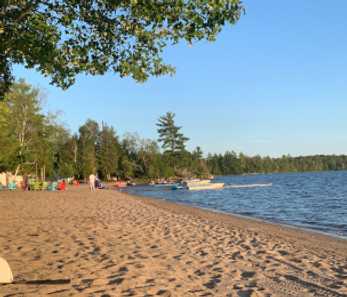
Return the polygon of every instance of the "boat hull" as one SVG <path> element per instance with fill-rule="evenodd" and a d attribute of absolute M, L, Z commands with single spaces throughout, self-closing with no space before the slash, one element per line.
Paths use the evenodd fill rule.
<path fill-rule="evenodd" d="M 206 184 L 201 184 L 189 185 L 187 186 L 188 190 L 194 190 L 192 191 L 201 190 L 205 190 L 222 189 L 224 187 L 224 183 L 210 183 Z"/>

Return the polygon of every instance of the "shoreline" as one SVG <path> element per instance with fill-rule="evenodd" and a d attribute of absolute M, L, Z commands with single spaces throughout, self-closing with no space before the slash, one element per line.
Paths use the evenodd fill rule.
<path fill-rule="evenodd" d="M 172 211 L 177 207 L 179 210 L 190 214 L 206 216 L 220 223 L 228 223 L 231 225 L 236 225 L 234 224 L 245 226 L 252 229 L 255 228 L 260 230 L 262 226 L 258 226 L 259 224 L 273 229 L 282 233 L 281 235 L 286 235 L 290 233 L 299 238 L 306 237 L 313 238 L 316 240 L 318 245 L 322 241 L 333 241 L 333 244 L 341 245 L 346 251 L 346 257 L 347 255 L 347 238 L 324 232 L 317 230 L 313 230 L 292 225 L 273 222 L 258 218 L 231 213 L 200 207 L 178 202 L 175 202 L 161 198 L 152 197 L 129 194 L 125 192 L 121 193 L 130 197 L 138 199 L 146 202 L 157 207 L 161 207 L 164 209 Z"/>
<path fill-rule="evenodd" d="M 280 222 L 277 222 L 256 217 L 229 212 L 219 210 L 215 209 L 202 207 L 182 202 L 177 202 L 167 199 L 148 196 L 143 196 L 129 193 L 125 191 L 121 194 L 124 194 L 142 199 L 142 198 L 152 200 L 158 200 L 170 204 L 179 205 L 187 207 L 214 213 L 238 218 L 257 222 L 282 227 L 299 231 L 321 235 L 344 241 L 347 243 L 347 236 L 344 236 L 332 233 L 326 232 L 316 229 L 312 229 L 304 227 L 297 225 L 293 225 Z"/>
<path fill-rule="evenodd" d="M 0 285 L 0 296 L 63 296 L 167 296 L 185 296 L 298 297 L 326 296 L 347 297 L 347 240 L 341 239 L 248 218 L 219 213 L 154 198 L 149 198 L 111 190 L 99 190 L 91 194 L 85 186 L 70 188 L 64 192 L 0 192 L 0 255 L 8 261 L 13 271 L 16 283 L 8 285 Z"/>

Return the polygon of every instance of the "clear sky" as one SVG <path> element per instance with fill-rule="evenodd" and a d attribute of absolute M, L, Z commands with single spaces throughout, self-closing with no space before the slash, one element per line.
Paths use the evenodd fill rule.
<path fill-rule="evenodd" d="M 168 111 L 175 111 L 177 124 L 182 125 L 184 134 L 190 138 L 188 147 L 201 146 L 204 152 L 223 152 L 227 150 L 241 151 L 251 155 L 255 154 L 276 156 L 288 153 L 292 155 L 347 153 L 347 17 L 347 1 L 299 0 L 288 1 L 268 0 L 245 0 L 246 13 L 236 26 L 225 28 L 214 43 L 201 42 L 190 47 L 183 44 L 166 49 L 165 55 L 166 61 L 176 66 L 178 72 L 172 77 L 152 78 L 144 84 L 139 84 L 129 79 L 122 79 L 111 73 L 104 76 L 79 76 L 75 85 L 66 91 L 49 85 L 49 81 L 34 71 L 24 70 L 21 66 L 14 67 L 16 78 L 23 77 L 30 83 L 43 89 L 46 96 L 46 110 L 62 111 L 61 120 L 73 133 L 88 118 L 106 122 L 115 127 L 119 135 L 128 132 L 138 132 L 142 137 L 157 138 L 155 123 L 160 116 Z"/>

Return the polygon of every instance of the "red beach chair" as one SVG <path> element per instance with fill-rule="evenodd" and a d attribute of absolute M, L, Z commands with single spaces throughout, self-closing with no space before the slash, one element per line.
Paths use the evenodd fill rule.
<path fill-rule="evenodd" d="M 65 191 L 66 189 L 66 184 L 64 180 L 62 182 L 61 180 L 58 184 L 57 189 L 61 191 Z"/>

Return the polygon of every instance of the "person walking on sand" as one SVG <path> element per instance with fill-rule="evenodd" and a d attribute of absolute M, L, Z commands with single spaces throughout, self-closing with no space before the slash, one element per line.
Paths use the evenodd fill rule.
<path fill-rule="evenodd" d="M 95 191 L 95 186 L 96 176 L 92 173 L 91 175 L 90 173 L 89 180 L 90 191 Z"/>

